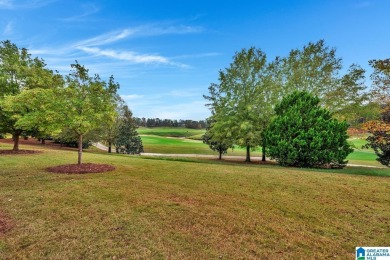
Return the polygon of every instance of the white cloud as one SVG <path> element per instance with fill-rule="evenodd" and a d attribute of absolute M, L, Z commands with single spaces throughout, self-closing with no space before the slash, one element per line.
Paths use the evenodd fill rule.
<path fill-rule="evenodd" d="M 84 40 L 79 42 L 74 45 L 75 47 L 84 46 L 99 46 L 104 45 L 115 42 L 131 37 L 142 37 L 163 35 L 170 34 L 178 34 L 197 33 L 203 30 L 201 27 L 183 26 L 165 26 L 145 25 L 141 25 L 143 26 L 138 26 L 121 30 L 109 32 L 89 39 Z"/>
<path fill-rule="evenodd" d="M 104 56 L 116 59 L 128 61 L 134 63 L 157 63 L 168 64 L 170 63 L 169 59 L 166 58 L 162 56 L 157 55 L 139 54 L 135 52 L 129 51 L 118 51 L 107 49 L 109 50 L 104 50 L 94 47 L 78 47 L 78 49 L 88 53 L 100 56 Z"/>
<path fill-rule="evenodd" d="M 144 97 L 144 95 L 132 94 L 128 95 L 121 95 L 121 98 L 126 101 L 140 99 Z"/>
<path fill-rule="evenodd" d="M 12 34 L 13 30 L 13 24 L 12 22 L 8 22 L 5 27 L 3 31 L 3 35 L 8 35 Z"/>
<path fill-rule="evenodd" d="M 88 39 L 78 42 L 74 45 L 74 47 L 91 46 L 99 46 L 104 45 L 115 42 L 126 38 L 136 33 L 138 29 L 123 29 L 125 30 L 111 32 L 104 34 Z"/>
<path fill-rule="evenodd" d="M 176 26 L 170 26 L 172 25 L 166 26 L 161 26 L 147 25 L 145 26 L 141 26 L 139 31 L 141 32 L 140 35 L 149 36 L 154 36 L 170 34 L 181 34 L 198 33 L 203 31 L 203 27 L 186 26 L 182 25 Z"/>
<path fill-rule="evenodd" d="M 42 7 L 50 4 L 59 0 L 17 0 L 19 1 L 11 0 L 0 0 L 0 9 L 13 9 L 11 10 L 20 9 L 33 9 Z"/>
<path fill-rule="evenodd" d="M 58 20 L 62 21 L 69 22 L 81 21 L 85 20 L 85 18 L 98 12 L 100 10 L 96 5 L 89 3 L 87 4 L 82 5 L 83 10 L 84 8 L 84 13 L 74 16 L 65 18 L 61 18 Z"/>
<path fill-rule="evenodd" d="M 186 69 L 191 66 L 172 60 L 177 58 L 171 58 L 158 54 L 140 53 L 130 50 L 117 49 L 113 47 L 109 48 L 102 48 L 101 46 L 108 46 L 132 37 L 150 36 L 166 34 L 194 33 L 203 30 L 199 27 L 183 26 L 158 26 L 149 24 L 120 30 L 112 31 L 62 46 L 35 48 L 30 49 L 30 54 L 44 56 L 45 60 L 53 62 L 55 68 L 61 71 L 63 70 L 63 65 L 73 63 L 76 59 L 82 63 L 85 60 L 89 61 L 88 67 L 94 66 L 98 64 L 105 66 L 108 64 L 116 62 L 116 66 L 119 70 L 124 71 L 123 75 L 130 75 L 121 67 L 126 67 L 130 64 L 163 65 Z M 213 53 L 199 54 L 202 56 L 216 55 Z M 91 12 L 97 11 L 96 7 L 90 6 Z M 111 61 L 105 61 L 108 57 Z M 99 69 L 99 73 L 104 73 Z M 196 54 L 187 56 L 196 56 Z M 185 55 L 179 58 L 187 57 Z"/>

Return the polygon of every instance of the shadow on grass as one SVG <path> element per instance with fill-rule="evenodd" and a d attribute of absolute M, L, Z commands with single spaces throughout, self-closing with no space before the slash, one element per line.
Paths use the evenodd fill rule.
<path fill-rule="evenodd" d="M 222 159 L 224 160 L 211 159 L 187 158 L 183 158 L 175 157 L 177 158 L 167 157 L 161 157 L 143 156 L 142 159 L 149 160 L 157 160 L 170 161 L 192 163 L 215 164 L 220 165 L 224 165 L 246 167 L 260 167 L 258 166 L 269 168 L 287 168 L 290 170 L 318 172 L 333 174 L 366 175 L 364 176 L 368 176 L 390 177 L 390 169 L 363 167 L 354 167 L 350 166 L 343 169 L 331 169 L 311 168 L 307 168 L 285 167 L 281 166 L 271 161 L 265 162 L 260 162 L 256 161 L 249 163 L 245 163 L 244 161 L 230 160 Z"/>

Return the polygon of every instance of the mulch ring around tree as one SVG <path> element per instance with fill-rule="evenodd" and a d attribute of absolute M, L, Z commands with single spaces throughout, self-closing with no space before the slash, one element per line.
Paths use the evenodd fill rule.
<path fill-rule="evenodd" d="M 4 213 L 0 210 L 0 237 L 12 229 L 14 225 L 13 224 L 12 220 Z"/>
<path fill-rule="evenodd" d="M 78 174 L 95 173 L 99 173 L 111 171 L 115 170 L 115 167 L 111 165 L 103 164 L 84 163 L 85 164 L 73 164 L 61 165 L 47 168 L 45 169 L 49 172 L 64 174 Z"/>
<path fill-rule="evenodd" d="M 20 150 L 16 151 L 12 150 L 0 150 L 0 155 L 26 155 L 33 154 L 42 153 L 41 151 L 31 150 Z"/>

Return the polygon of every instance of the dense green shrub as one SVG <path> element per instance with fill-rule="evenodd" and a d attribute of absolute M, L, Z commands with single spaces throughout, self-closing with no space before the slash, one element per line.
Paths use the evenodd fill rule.
<path fill-rule="evenodd" d="M 353 151 L 347 141 L 348 136 L 346 131 L 348 127 L 346 122 L 339 122 L 333 118 L 329 111 L 319 106 L 320 99 L 306 92 L 296 92 L 284 98 L 275 108 L 276 116 L 269 126 L 265 134 L 268 150 L 268 154 L 272 159 L 276 159 L 282 166 L 311 167 L 344 167 L 347 163 L 345 159 L 349 153 Z"/>

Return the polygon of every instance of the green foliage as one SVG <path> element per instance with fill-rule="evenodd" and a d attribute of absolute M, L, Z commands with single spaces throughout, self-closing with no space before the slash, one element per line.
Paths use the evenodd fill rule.
<path fill-rule="evenodd" d="M 33 130 L 37 131 L 37 120 L 35 120 L 37 116 L 33 101 L 29 100 L 36 94 L 43 94 L 39 90 L 54 88 L 62 84 L 63 81 L 61 76 L 46 68 L 46 65 L 42 59 L 36 58 L 32 58 L 27 49 L 23 48 L 19 48 L 14 44 L 9 41 L 2 41 L 0 44 L 0 132 L 7 132 L 12 134 L 15 143 L 14 150 L 18 150 L 18 144 L 19 136 L 25 131 Z M 43 130 L 45 122 L 38 123 Z M 44 120 L 44 113 L 41 113 L 41 119 Z M 41 102 L 37 97 L 35 99 Z M 33 118 L 34 122 L 30 122 Z"/>
<path fill-rule="evenodd" d="M 75 132 L 68 128 L 65 128 L 61 130 L 61 132 L 55 135 L 54 140 L 55 143 L 61 144 L 61 146 L 72 147 L 76 148 L 78 147 L 79 137 Z M 83 136 L 82 147 L 84 149 L 89 148 L 92 144 L 93 141 L 96 141 L 96 136 L 93 135 L 95 134 L 89 134 L 85 136 Z"/>
<path fill-rule="evenodd" d="M 282 166 L 313 167 L 319 167 L 328 166 L 343 167 L 346 163 L 345 159 L 352 150 L 347 142 L 348 137 L 346 132 L 348 127 L 346 122 L 339 122 L 335 119 L 333 119 L 331 114 L 328 110 L 324 109 L 319 106 L 320 100 L 306 92 L 296 92 L 284 98 L 281 103 L 276 106 L 275 111 L 277 116 L 268 127 L 266 134 L 268 153 L 271 157 L 277 160 Z"/>
<path fill-rule="evenodd" d="M 117 96 L 116 92 L 120 85 L 114 83 L 112 76 L 108 84 L 100 78 L 96 73 L 93 77 L 89 76 L 89 70 L 77 62 L 71 65 L 72 70 L 70 74 L 66 76 L 64 87 L 56 89 L 56 99 L 48 99 L 46 105 L 51 107 L 57 116 L 56 121 L 60 126 L 65 127 L 73 131 L 78 137 L 79 148 L 78 159 L 78 163 L 81 164 L 82 158 L 82 150 L 83 136 L 92 132 L 108 122 L 113 122 L 115 117 L 115 103 Z"/>
<path fill-rule="evenodd" d="M 358 119 L 361 115 L 360 108 L 368 98 L 365 92 L 366 87 L 364 83 L 365 75 L 365 70 L 353 63 L 349 68 L 346 74 L 342 74 L 343 70 L 342 59 L 336 55 L 336 49 L 326 45 L 324 40 L 320 40 L 316 42 L 310 42 L 301 49 L 293 49 L 287 57 L 281 58 L 279 62 L 276 62 L 278 73 L 278 77 L 275 78 L 276 84 L 280 85 L 282 90 L 280 97 L 288 95 L 295 91 L 306 91 L 320 98 L 322 106 L 328 109 L 332 112 L 334 117 L 341 119 L 351 121 Z"/>
<path fill-rule="evenodd" d="M 122 104 L 119 108 L 119 113 L 117 123 L 117 133 L 116 137 L 113 141 L 117 153 L 136 154 L 140 154 L 143 150 L 142 139 L 138 136 L 137 129 L 137 125 L 135 120 L 130 110 L 127 105 Z"/>
<path fill-rule="evenodd" d="M 371 76 L 373 88 L 372 94 L 376 102 L 378 102 L 381 107 L 381 121 L 370 121 L 364 124 L 365 127 L 371 135 L 367 137 L 367 145 L 364 147 L 371 147 L 375 152 L 378 157 L 377 160 L 382 164 L 386 166 L 390 166 L 390 93 L 390 59 L 386 59 L 382 60 L 372 60 L 368 63 L 373 67 L 374 70 Z"/>
<path fill-rule="evenodd" d="M 381 164 L 386 166 L 390 166 L 390 131 L 386 130 L 381 130 L 377 129 L 379 130 L 373 130 L 369 131 L 372 135 L 368 136 L 366 140 L 367 144 L 363 147 L 374 149 L 375 153 L 377 156 L 376 160 L 380 162 Z"/>
<path fill-rule="evenodd" d="M 115 114 L 115 104 L 112 104 L 116 97 L 116 91 L 117 87 L 108 86 L 97 74 L 93 77 L 89 76 L 89 70 L 77 62 L 71 65 L 73 70 L 70 74 L 66 76 L 66 87 L 60 90 L 58 94 L 61 98 L 60 104 L 58 106 L 62 121 L 65 125 L 80 135 L 86 134 L 92 130 L 97 128 L 106 121 L 112 121 Z"/>
<path fill-rule="evenodd" d="M 234 146 L 230 141 L 229 143 L 229 139 L 222 139 L 218 140 L 217 138 L 213 137 L 213 129 L 209 127 L 208 126 L 206 133 L 202 136 L 202 140 L 204 144 L 207 144 L 212 151 L 215 151 L 219 153 L 219 159 L 223 158 L 222 157 L 222 154 L 226 154 L 229 148 L 233 148 Z M 210 117 L 207 121 L 208 125 L 212 125 L 212 120 Z"/>
<path fill-rule="evenodd" d="M 243 147 L 247 147 L 247 154 L 246 161 L 250 161 L 250 148 L 258 146 L 261 142 L 261 134 L 269 117 L 269 111 L 271 111 L 272 101 L 268 96 L 273 93 L 270 83 L 268 85 L 266 54 L 259 49 L 253 47 L 249 49 L 243 49 L 233 57 L 233 61 L 227 69 L 219 71 L 219 84 L 211 84 L 209 88 L 209 96 L 203 96 L 210 102 L 208 105 L 212 112 L 212 123 L 210 128 L 213 132 L 211 141 L 222 143 L 234 143 Z"/>

